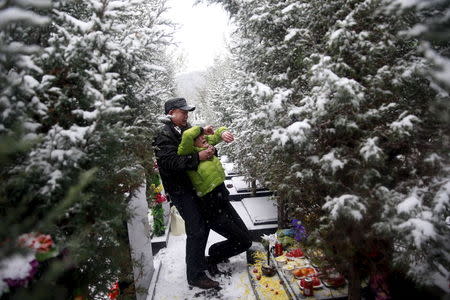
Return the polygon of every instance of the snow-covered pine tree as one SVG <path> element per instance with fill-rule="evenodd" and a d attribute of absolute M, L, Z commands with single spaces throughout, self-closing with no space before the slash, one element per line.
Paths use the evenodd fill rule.
<path fill-rule="evenodd" d="M 35 259 L 30 252 L 19 248 L 16 242 L 21 233 L 32 231 L 39 219 L 32 212 L 27 219 L 22 219 L 20 214 L 26 211 L 29 203 L 30 195 L 26 197 L 8 194 L 14 186 L 26 187 L 22 173 L 11 177 L 11 172 L 26 156 L 31 147 L 36 141 L 36 135 L 39 125 L 34 119 L 35 115 L 45 113 L 45 108 L 36 96 L 36 81 L 33 76 L 43 72 L 32 60 L 30 56 L 41 50 L 38 46 L 27 42 L 21 37 L 25 36 L 28 28 L 43 26 L 51 20 L 45 16 L 46 11 L 50 6 L 50 1 L 37 1 L 30 3 L 23 1 L 3 1 L 0 5 L 0 217 L 2 224 L 0 228 L 0 293 L 1 297 L 11 289 L 15 288 L 14 284 L 10 287 L 6 280 L 16 275 L 27 277 L 29 272 L 32 268 L 30 262 Z"/>
<path fill-rule="evenodd" d="M 41 73 L 25 82 L 32 85 L 35 96 L 31 102 L 36 107 L 31 117 L 36 125 L 32 127 L 40 140 L 26 156 L 24 163 L 17 163 L 8 170 L 9 179 L 20 178 L 21 185 L 16 184 L 6 192 L 5 198 L 12 201 L 26 197 L 29 205 L 16 220 L 28 218 L 31 213 L 42 216 L 60 201 L 69 187 L 78 182 L 78 177 L 86 170 L 96 169 L 96 175 L 87 187 L 85 196 L 81 196 L 54 223 L 38 229 L 51 234 L 69 257 L 72 268 L 56 284 L 68 298 L 80 295 L 95 297 L 108 290 L 114 280 L 131 280 L 130 261 L 126 228 L 126 197 L 143 181 L 144 173 L 153 171 L 150 146 L 152 127 L 157 120 L 151 120 L 160 97 L 170 94 L 173 90 L 171 69 L 161 68 L 166 61 L 164 50 L 169 41 L 170 25 L 162 17 L 165 1 L 95 1 L 68 1 L 62 0 L 53 2 L 52 24 L 41 30 L 35 28 L 27 38 L 33 39 L 44 35 L 49 38 L 37 39 L 44 48 L 43 53 L 28 59 L 28 66 L 34 66 Z M 11 93 L 12 98 L 28 89 L 21 88 Z M 25 5 L 30 1 L 17 1 Z"/>
<path fill-rule="evenodd" d="M 199 90 L 199 100 L 201 108 L 201 119 L 205 120 L 205 124 L 211 124 L 217 126 L 229 126 L 234 118 L 232 116 L 236 110 L 231 104 L 234 103 L 223 98 L 227 95 L 227 91 L 233 86 L 234 78 L 232 63 L 230 57 L 217 57 L 214 61 L 213 65 L 206 70 L 204 87 Z"/>
<path fill-rule="evenodd" d="M 248 120 L 237 120 L 244 125 L 240 133 L 249 146 L 239 152 L 241 162 L 278 193 L 280 209 L 288 208 L 286 217 L 299 217 L 313 233 L 309 238 L 324 250 L 330 262 L 350 279 L 349 299 L 359 299 L 361 278 L 382 273 L 395 267 L 419 281 L 430 283 L 431 274 L 448 274 L 448 228 L 444 223 L 449 204 L 448 189 L 448 151 L 449 145 L 448 118 L 437 117 L 435 103 L 448 103 L 448 94 L 436 92 L 428 76 L 429 66 L 415 39 L 403 34 L 424 16 L 405 11 L 397 12 L 389 9 L 391 2 L 378 0 L 354 1 L 266 1 L 212 1 L 224 3 L 238 24 L 241 37 L 240 45 L 235 51 L 250 82 L 241 85 L 253 94 L 241 98 Z"/>

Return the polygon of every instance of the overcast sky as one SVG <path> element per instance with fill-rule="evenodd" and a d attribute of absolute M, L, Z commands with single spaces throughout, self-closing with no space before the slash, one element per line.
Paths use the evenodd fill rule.
<path fill-rule="evenodd" d="M 175 40 L 179 45 L 176 50 L 185 55 L 185 69 L 181 72 L 189 72 L 199 70 L 203 70 L 212 65 L 213 61 L 216 56 L 226 52 L 225 44 L 229 37 L 230 31 L 230 25 L 227 13 L 220 5 L 210 5 L 202 4 L 194 5 L 195 0 L 169 0 L 168 3 L 169 8 L 168 15 L 174 22 L 179 24 L 179 28 L 175 35 Z"/>

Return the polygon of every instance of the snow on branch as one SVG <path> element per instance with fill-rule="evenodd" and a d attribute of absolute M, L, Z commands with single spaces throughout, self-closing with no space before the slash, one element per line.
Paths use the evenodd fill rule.
<path fill-rule="evenodd" d="M 436 194 L 433 201 L 434 207 L 434 212 L 439 213 L 444 213 L 449 210 L 450 202 L 450 178 L 447 182 L 442 185 Z"/>
<path fill-rule="evenodd" d="M 10 7 L 0 11 L 0 27 L 3 27 L 13 22 L 25 22 L 31 25 L 42 25 L 46 24 L 49 20 L 49 18 L 39 15 L 31 11 L 24 9 L 16 7 Z"/>
<path fill-rule="evenodd" d="M 341 196 L 333 198 L 327 197 L 326 202 L 323 206 L 322 209 L 329 211 L 330 215 L 329 216 L 331 219 L 336 220 L 341 217 L 353 219 L 357 221 L 361 221 L 367 209 L 358 196 L 349 194 L 345 194 Z"/>
<path fill-rule="evenodd" d="M 331 170 L 333 174 L 340 169 L 342 169 L 345 165 L 347 161 L 338 159 L 335 155 L 335 151 L 333 150 L 321 157 L 320 161 L 322 164 L 322 169 L 329 170 Z"/>
<path fill-rule="evenodd" d="M 13 0 L 15 1 L 11 1 L 15 4 L 24 7 L 28 7 L 43 8 L 50 7 L 51 5 L 51 0 Z"/>
<path fill-rule="evenodd" d="M 414 122 L 420 122 L 419 118 L 413 115 L 407 115 L 406 116 L 407 112 L 403 112 L 397 120 L 390 124 L 390 127 L 392 130 L 401 134 L 410 135 L 409 131 L 412 131 L 414 126 Z"/>
<path fill-rule="evenodd" d="M 397 206 L 397 212 L 398 214 L 405 213 L 411 213 L 416 207 L 420 207 L 422 202 L 417 193 L 417 190 L 413 190 L 412 194 L 404 200 L 399 204 Z"/>
<path fill-rule="evenodd" d="M 383 153 L 382 149 L 377 146 L 376 143 L 377 143 L 379 139 L 378 137 L 373 137 L 375 138 L 368 138 L 361 148 L 360 151 L 361 156 L 367 161 L 371 159 L 373 159 L 377 160 L 381 158 L 383 154 Z"/>
<path fill-rule="evenodd" d="M 285 128 L 272 129 L 272 140 L 279 143 L 283 146 L 291 139 L 294 143 L 301 143 L 305 141 L 308 133 L 311 128 L 310 123 L 309 125 L 309 120 L 305 120 L 301 121 L 297 121 Z"/>
<path fill-rule="evenodd" d="M 83 32 L 87 32 L 93 28 L 94 22 L 92 21 L 88 22 L 84 22 L 68 14 L 59 12 L 56 12 L 56 13 L 69 23 L 76 27 Z"/>
<path fill-rule="evenodd" d="M 421 249 L 423 244 L 427 242 L 436 238 L 436 233 L 434 225 L 430 221 L 419 218 L 412 218 L 398 225 L 398 228 L 401 230 L 406 231 L 406 238 L 412 240 L 416 248 Z"/>
<path fill-rule="evenodd" d="M 249 90 L 252 92 L 252 96 L 267 97 L 271 97 L 273 94 L 273 90 L 268 86 L 260 82 L 255 82 L 255 86 Z"/>

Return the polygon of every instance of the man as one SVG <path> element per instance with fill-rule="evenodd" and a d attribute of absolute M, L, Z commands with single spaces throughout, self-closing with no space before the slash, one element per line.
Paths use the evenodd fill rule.
<path fill-rule="evenodd" d="M 169 196 L 171 201 L 177 208 L 185 222 L 187 238 L 186 243 L 186 254 L 187 280 L 190 285 L 206 289 L 219 287 L 219 283 L 209 278 L 205 273 L 206 269 L 213 270 L 217 270 L 217 266 L 213 264 L 208 265 L 204 254 L 209 232 L 209 228 L 199 206 L 199 200 L 186 172 L 188 170 L 196 170 L 200 161 L 211 159 L 215 153 L 215 149 L 211 148 L 189 155 L 177 155 L 178 146 L 181 141 L 182 132 L 190 127 L 187 121 L 189 112 L 196 109 L 192 106 L 188 106 L 184 98 L 175 98 L 167 101 L 164 106 L 165 112 L 169 117 L 171 121 L 166 122 L 157 135 L 154 142 L 155 152 L 162 182 L 166 192 Z M 223 140 L 228 142 L 233 140 L 232 134 L 228 132 L 222 135 Z"/>

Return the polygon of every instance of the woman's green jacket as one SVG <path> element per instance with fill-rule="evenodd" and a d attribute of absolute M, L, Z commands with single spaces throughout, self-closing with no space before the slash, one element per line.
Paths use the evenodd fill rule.
<path fill-rule="evenodd" d="M 212 159 L 203 161 L 200 162 L 196 171 L 187 171 L 189 177 L 199 196 L 202 197 L 224 182 L 225 178 L 225 174 L 224 169 L 219 159 L 214 155 Z M 202 132 L 201 126 L 194 126 L 183 132 L 181 143 L 178 145 L 178 155 L 189 155 L 206 149 L 204 148 L 198 148 L 194 146 L 194 139 L 198 137 Z M 228 129 L 225 127 L 221 127 L 217 129 L 213 135 L 204 135 L 209 145 L 215 145 L 222 141 L 221 134 Z"/>

